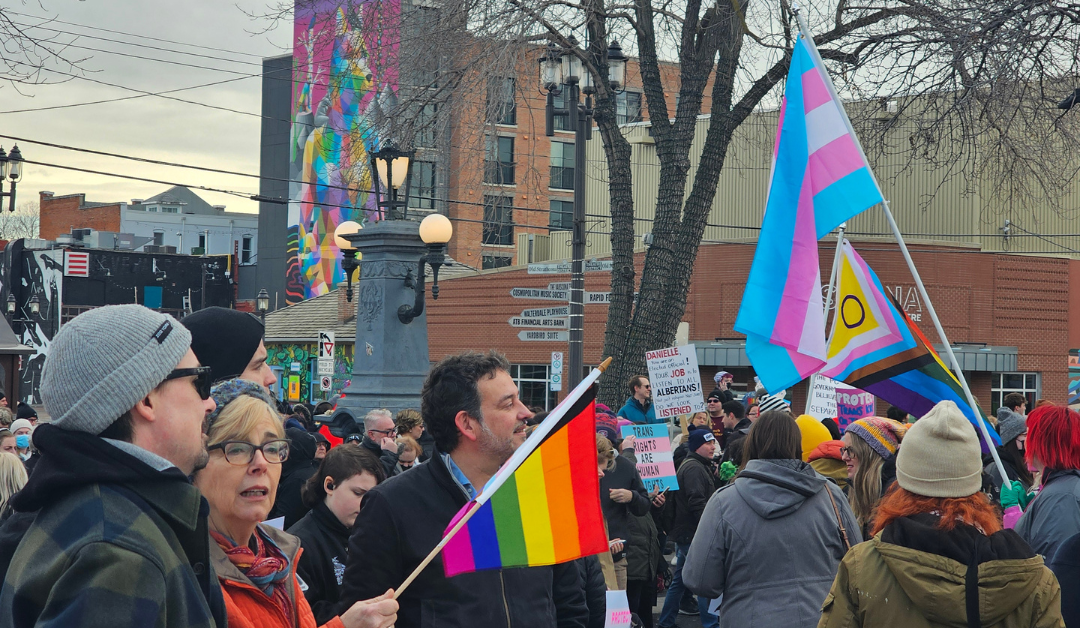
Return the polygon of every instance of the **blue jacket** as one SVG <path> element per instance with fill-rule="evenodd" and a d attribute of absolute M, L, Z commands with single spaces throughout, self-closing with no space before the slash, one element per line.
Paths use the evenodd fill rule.
<path fill-rule="evenodd" d="M 653 404 L 649 404 L 647 409 L 631 395 L 622 408 L 618 411 L 617 416 L 627 419 L 636 424 L 651 424 L 661 422 L 656 419 Z"/>

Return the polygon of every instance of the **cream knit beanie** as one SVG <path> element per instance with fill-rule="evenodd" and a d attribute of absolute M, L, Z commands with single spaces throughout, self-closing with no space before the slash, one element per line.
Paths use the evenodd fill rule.
<path fill-rule="evenodd" d="M 906 490 L 921 496 L 950 498 L 965 497 L 980 491 L 982 484 L 982 473 L 981 450 L 978 437 L 972 425 L 953 401 L 942 401 L 909 428 L 897 453 L 896 468 L 897 483 Z"/>

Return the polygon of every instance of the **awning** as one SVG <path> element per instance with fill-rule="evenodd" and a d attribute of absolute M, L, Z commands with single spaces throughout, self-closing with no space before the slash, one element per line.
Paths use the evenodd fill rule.
<path fill-rule="evenodd" d="M 953 344 L 952 349 L 964 372 L 1009 372 L 1017 370 L 1018 356 L 1018 347 L 992 346 L 980 344 L 965 344 Z M 730 341 L 692 341 L 696 348 L 699 366 L 732 367 L 752 367 L 745 350 L 745 341 Z M 936 344 L 934 349 L 940 353 L 943 361 L 948 362 L 942 346 Z"/>

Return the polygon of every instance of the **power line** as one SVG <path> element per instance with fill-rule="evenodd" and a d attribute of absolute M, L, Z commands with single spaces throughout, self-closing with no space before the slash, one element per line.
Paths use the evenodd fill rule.
<path fill-rule="evenodd" d="M 227 79 L 219 81 L 157 92 L 96 101 L 73 103 L 62 105 L 47 106 L 34 108 L 4 111 L 0 111 L 0 115 L 7 114 L 35 112 L 71 108 L 75 107 L 92 105 L 110 103 L 142 98 L 149 96 L 166 94 L 219 85 L 238 81 L 259 76 L 258 74 Z"/>

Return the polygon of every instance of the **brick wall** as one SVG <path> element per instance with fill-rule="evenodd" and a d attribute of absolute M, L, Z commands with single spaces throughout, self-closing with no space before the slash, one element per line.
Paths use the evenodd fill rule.
<path fill-rule="evenodd" d="M 912 255 L 951 342 L 975 342 L 1019 348 L 1018 370 L 1042 373 L 1043 397 L 1059 404 L 1067 401 L 1067 357 L 1071 339 L 1080 338 L 1080 309 L 1069 307 L 1075 298 L 1069 286 L 1080 274 L 1078 262 L 1060 258 L 984 253 L 961 248 L 912 246 Z M 460 350 L 495 348 L 505 352 L 513 363 L 548 363 L 551 351 L 566 351 L 566 342 L 523 342 L 516 337 L 520 329 L 510 327 L 508 319 L 526 309 L 555 306 L 558 302 L 511 298 L 512 287 L 546 288 L 549 282 L 570 280 L 564 275 L 529 275 L 523 270 L 506 270 L 443 281 L 439 302 L 429 302 L 430 355 L 433 361 Z M 741 337 L 733 328 L 754 251 L 753 243 L 702 245 L 696 262 L 684 321 L 689 321 L 691 341 Z M 896 246 L 882 242 L 854 243 L 886 288 L 908 298 L 915 284 Z M 585 363 L 596 364 L 601 358 L 607 306 L 588 304 L 585 308 Z M 920 318 L 919 327 L 933 343 L 938 340 L 924 303 L 911 299 L 906 309 Z M 989 409 L 991 378 L 987 372 L 972 375 L 970 384 L 980 403 Z M 586 291 L 608 291 L 610 278 L 606 273 L 586 274 Z M 805 405 L 806 385 L 793 386 L 787 396 L 798 410 Z M 710 391 L 716 367 L 702 367 L 703 388 Z M 730 369 L 742 385 L 752 380 L 752 369 Z M 820 259 L 831 260 L 834 244 L 821 243 Z M 881 415 L 887 406 L 879 404 Z"/>
<path fill-rule="evenodd" d="M 101 231 L 119 232 L 120 228 L 120 203 L 105 206 L 85 207 L 85 195 L 81 194 L 58 196 L 43 192 L 39 194 L 40 212 L 40 238 L 54 241 L 58 235 L 70 233 L 72 228 L 89 228 Z"/>

